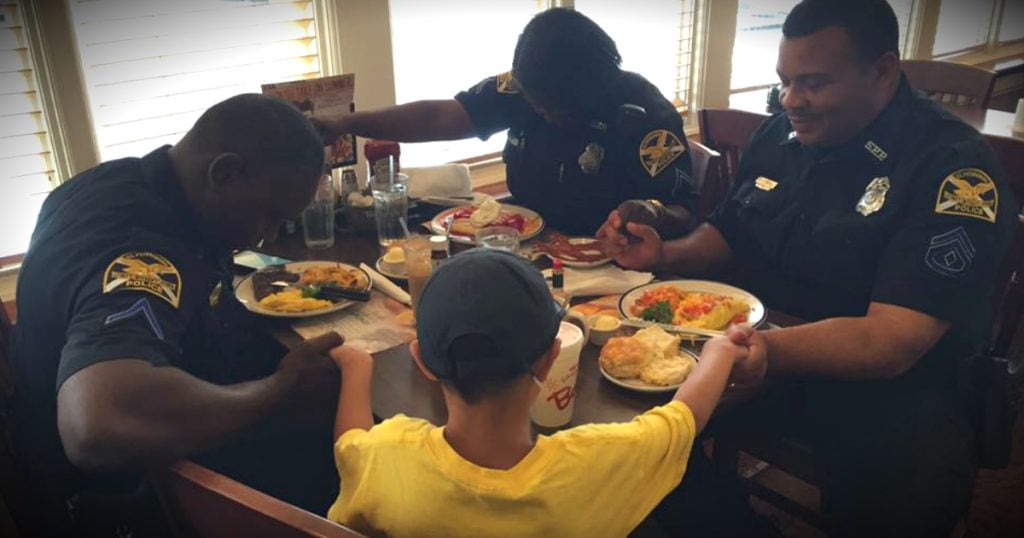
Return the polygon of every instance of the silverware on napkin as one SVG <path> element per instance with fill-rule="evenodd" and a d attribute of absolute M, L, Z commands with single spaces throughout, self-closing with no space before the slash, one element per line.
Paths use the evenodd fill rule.
<path fill-rule="evenodd" d="M 726 331 L 683 327 L 669 324 L 659 323 L 635 319 L 626 318 L 622 320 L 622 325 L 635 328 L 646 328 L 656 326 L 670 333 L 700 336 L 705 337 L 711 337 L 724 335 Z"/>
<path fill-rule="evenodd" d="M 411 306 L 411 298 L 409 294 L 395 283 L 366 264 L 361 262 L 359 267 L 369 275 L 375 289 L 383 293 L 404 304 Z"/>

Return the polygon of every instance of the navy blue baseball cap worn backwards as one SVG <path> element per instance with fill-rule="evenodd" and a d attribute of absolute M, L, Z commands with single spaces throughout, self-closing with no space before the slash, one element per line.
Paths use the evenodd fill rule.
<path fill-rule="evenodd" d="M 504 251 L 478 248 L 458 254 L 437 269 L 427 282 L 421 294 L 416 313 L 418 338 L 423 362 L 440 379 L 454 380 L 471 378 L 481 375 L 513 378 L 529 372 L 533 364 L 551 345 L 557 333 L 564 311 L 554 300 L 541 273 L 525 259 Z"/>

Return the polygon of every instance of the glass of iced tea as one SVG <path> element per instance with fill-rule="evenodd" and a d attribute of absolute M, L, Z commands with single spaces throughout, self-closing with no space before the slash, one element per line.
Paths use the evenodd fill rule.
<path fill-rule="evenodd" d="M 409 290 L 414 313 L 422 290 L 432 271 L 431 255 L 431 246 L 427 236 L 417 235 L 409 238 L 402 246 L 404 252 Z"/>

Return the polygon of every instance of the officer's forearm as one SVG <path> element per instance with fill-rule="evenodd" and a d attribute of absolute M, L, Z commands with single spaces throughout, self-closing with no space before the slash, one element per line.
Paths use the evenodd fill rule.
<path fill-rule="evenodd" d="M 458 101 L 452 100 L 424 100 L 376 110 L 355 113 L 339 119 L 333 127 L 337 134 L 352 134 L 364 137 L 392 140 L 402 142 L 415 142 L 464 139 L 474 135 L 474 127 L 466 111 Z"/>
<path fill-rule="evenodd" d="M 278 374 L 259 380 L 227 386 L 219 386 L 203 381 L 175 368 L 154 366 L 142 360 L 127 359 L 100 362 L 73 374 L 61 387 L 58 394 L 58 425 L 62 443 L 71 462 L 83 469 L 103 469 L 157 465 L 219 445 L 235 434 L 274 414 L 280 406 L 288 388 Z"/>
<path fill-rule="evenodd" d="M 663 244 L 661 262 L 658 269 L 686 276 L 699 276 L 711 274 L 726 266 L 732 259 L 732 250 L 719 231 L 712 225 L 705 223 L 700 226 L 690 234 L 678 239 L 667 241 Z"/>
<path fill-rule="evenodd" d="M 768 354 L 768 375 L 775 377 L 805 377 L 859 379 L 893 378 L 909 370 L 917 360 L 932 348 L 948 328 L 949 324 L 922 313 L 891 305 L 872 303 L 867 315 L 862 317 L 832 318 L 784 329 L 764 331 Z"/>

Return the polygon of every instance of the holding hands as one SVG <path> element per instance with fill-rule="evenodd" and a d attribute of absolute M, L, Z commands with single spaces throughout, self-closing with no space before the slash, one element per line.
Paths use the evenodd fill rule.
<path fill-rule="evenodd" d="M 348 346 L 341 345 L 330 350 L 330 356 L 339 369 L 344 373 L 347 369 L 372 369 L 373 361 L 371 355 L 361 350 Z"/>
<path fill-rule="evenodd" d="M 650 209 L 645 201 L 630 200 L 622 203 L 619 208 L 611 212 L 608 218 L 598 231 L 596 237 L 602 241 L 608 254 L 623 267 L 630 269 L 649 269 L 661 263 L 663 255 L 661 237 L 652 226 L 656 218 L 654 210 Z"/>
<path fill-rule="evenodd" d="M 738 387 L 750 387 L 759 384 L 763 379 L 767 370 L 767 348 L 763 335 L 748 325 L 733 325 L 727 330 L 726 335 L 715 337 L 706 342 L 702 353 L 702 357 L 706 355 L 715 356 L 730 356 L 733 360 L 733 365 L 729 379 L 731 383 Z"/>

